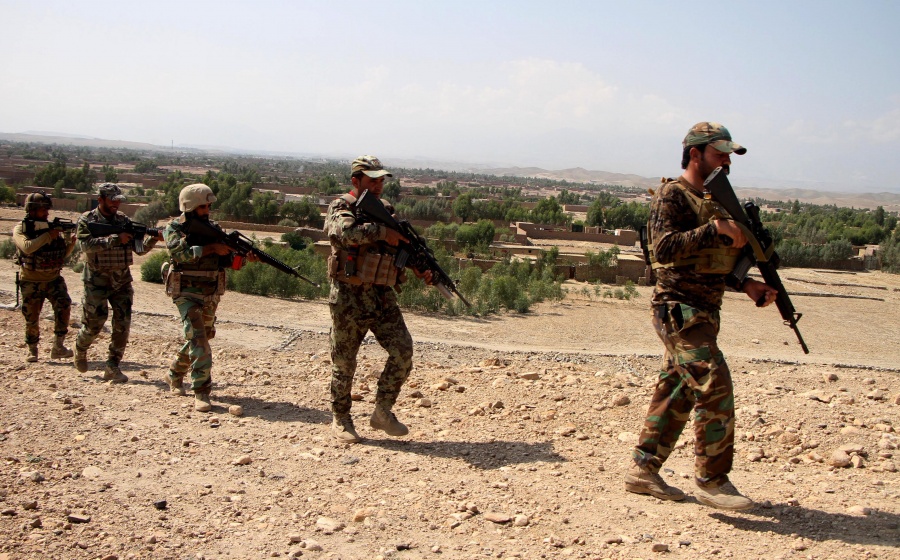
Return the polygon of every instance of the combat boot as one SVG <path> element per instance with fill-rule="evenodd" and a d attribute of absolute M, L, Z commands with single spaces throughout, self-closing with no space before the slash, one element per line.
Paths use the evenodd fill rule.
<path fill-rule="evenodd" d="M 71 349 L 67 348 L 64 344 L 65 336 L 57 336 L 54 344 L 51 350 L 50 359 L 58 359 L 73 358 L 74 353 Z"/>
<path fill-rule="evenodd" d="M 125 383 L 128 381 L 128 377 L 123 373 L 117 364 L 111 364 L 107 363 L 103 376 L 103 380 L 108 381 L 111 383 Z"/>
<path fill-rule="evenodd" d="M 170 388 L 170 392 L 175 395 L 182 396 L 186 396 L 186 392 L 183 385 L 183 376 L 172 375 L 174 373 L 170 371 L 166 377 L 166 381 Z"/>
<path fill-rule="evenodd" d="M 342 442 L 347 443 L 357 443 L 362 440 L 356 431 L 350 413 L 343 414 L 335 413 L 333 416 L 333 422 L 331 428 L 333 437 Z"/>
<path fill-rule="evenodd" d="M 375 408 L 370 420 L 370 426 L 375 429 L 381 430 L 392 436 L 403 436 L 409 433 L 407 426 L 400 422 L 387 406 L 380 404 L 376 404 Z"/>
<path fill-rule="evenodd" d="M 86 350 L 79 349 L 76 344 L 74 359 L 74 366 L 78 372 L 84 373 L 88 370 L 88 366 L 86 354 Z"/>
<path fill-rule="evenodd" d="M 735 488 L 730 481 L 718 487 L 710 488 L 705 488 L 698 485 L 695 494 L 698 501 L 709 506 L 721 509 L 736 511 L 750 509 L 755 505 L 752 500 L 744 496 Z"/>
<path fill-rule="evenodd" d="M 647 468 L 634 463 L 625 475 L 625 489 L 630 492 L 641 494 L 648 494 L 660 499 L 679 501 L 685 499 L 685 494 L 679 489 L 668 485 L 658 473 L 654 473 Z"/>
<path fill-rule="evenodd" d="M 194 395 L 195 396 L 194 409 L 199 412 L 210 412 L 212 407 L 211 405 L 209 392 L 195 392 Z"/>
<path fill-rule="evenodd" d="M 27 345 L 28 353 L 25 359 L 26 362 L 38 362 L 38 344 L 36 343 Z"/>

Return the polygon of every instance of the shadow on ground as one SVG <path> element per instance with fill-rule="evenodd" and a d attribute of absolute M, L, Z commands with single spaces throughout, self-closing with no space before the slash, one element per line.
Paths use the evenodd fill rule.
<path fill-rule="evenodd" d="M 507 465 L 538 462 L 559 463 L 567 460 L 555 452 L 551 443 L 547 442 L 530 443 L 515 441 L 477 442 L 465 441 L 440 441 L 426 442 L 386 439 L 364 439 L 362 444 L 400 452 L 411 453 L 432 457 L 460 459 L 477 468 L 487 470 L 496 469 Z"/>

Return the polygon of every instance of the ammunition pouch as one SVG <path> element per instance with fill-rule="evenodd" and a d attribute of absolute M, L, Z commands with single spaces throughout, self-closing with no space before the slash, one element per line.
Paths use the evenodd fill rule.
<path fill-rule="evenodd" d="M 384 286 L 393 286 L 397 284 L 399 270 L 397 266 L 396 249 L 382 244 L 368 244 L 357 247 L 358 249 L 349 251 L 341 249 L 332 252 L 328 259 L 328 272 L 329 278 L 352 285 L 359 285 L 368 284 Z"/>
<path fill-rule="evenodd" d="M 218 298 L 225 293 L 227 278 L 224 270 L 214 271 L 175 270 L 171 263 L 166 262 L 162 264 L 161 273 L 165 287 L 166 294 L 174 299 L 183 296 L 201 300 L 205 302 Z M 186 276 L 190 277 L 216 279 L 216 289 L 213 294 L 205 296 L 191 292 L 182 292 L 182 278 Z"/>

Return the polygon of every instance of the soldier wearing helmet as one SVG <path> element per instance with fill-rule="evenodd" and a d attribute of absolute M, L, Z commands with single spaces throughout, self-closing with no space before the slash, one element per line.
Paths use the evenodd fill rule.
<path fill-rule="evenodd" d="M 149 237 L 141 246 L 143 250 L 137 251 L 131 235 L 127 233 L 98 237 L 92 237 L 88 223 L 99 223 L 118 226 L 128 226 L 131 222 L 130 218 L 118 209 L 125 197 L 120 187 L 114 183 L 105 183 L 99 186 L 98 206 L 82 215 L 78 221 L 77 238 L 85 256 L 86 264 L 83 271 L 84 293 L 82 303 L 82 326 L 76 338 L 74 365 L 80 373 L 88 370 L 87 351 L 102 329 L 109 315 L 110 306 L 113 311 L 110 340 L 103 379 L 115 383 L 127 382 L 128 378 L 119 367 L 128 341 L 134 292 L 132 285 L 133 280 L 130 269 L 135 251 L 142 256 L 150 251 L 162 237 Z"/>
<path fill-rule="evenodd" d="M 14 228 L 13 237 L 16 248 L 16 261 L 21 267 L 19 284 L 23 299 L 21 310 L 25 320 L 25 341 L 28 347 L 27 362 L 36 362 L 38 358 L 38 347 L 40 336 L 39 319 L 44 300 L 49 300 L 53 309 L 55 340 L 51 350 L 51 359 L 72 358 L 73 352 L 63 344 L 68 328 L 71 310 L 71 301 L 64 278 L 60 274 L 65 260 L 72 252 L 75 246 L 75 238 L 49 222 L 49 211 L 52 207 L 51 197 L 43 192 L 36 192 L 28 195 L 25 201 L 26 218 Z"/>
<path fill-rule="evenodd" d="M 667 484 L 658 472 L 673 449 L 693 409 L 696 499 L 705 505 L 728 510 L 741 510 L 753 507 L 753 502 L 739 492 L 729 480 L 734 454 L 734 393 L 729 368 L 717 343 L 720 323 L 719 313 L 728 275 L 733 269 L 747 239 L 728 213 L 711 198 L 704 196 L 704 181 L 718 166 L 728 173 L 732 154 L 743 155 L 748 149 L 732 141 L 729 131 L 718 122 L 701 122 L 691 128 L 682 143 L 682 175 L 676 179 L 665 179 L 653 197 L 648 224 L 651 263 L 657 272 L 657 282 L 652 299 L 654 327 L 665 348 L 663 368 L 658 378 L 638 443 L 632 453 L 633 460 L 625 477 L 625 490 L 668 500 L 683 500 L 685 493 Z M 775 300 L 777 290 L 752 278 L 738 285 L 727 286 L 766 306 Z"/>
<path fill-rule="evenodd" d="M 171 296 L 182 320 L 185 342 L 171 364 L 166 380 L 173 394 L 186 395 L 183 385 L 184 376 L 190 371 L 190 383 L 195 396 L 194 409 L 201 412 L 209 412 L 211 408 L 210 395 L 212 384 L 211 378 L 212 356 L 209 342 L 215 335 L 215 313 L 226 284 L 225 268 L 241 269 L 245 259 L 235 254 L 227 245 L 186 234 L 184 228 L 189 220 L 202 220 L 217 228 L 217 224 L 210 220 L 211 205 L 217 200 L 213 192 L 206 184 L 199 183 L 185 186 L 179 194 L 179 205 L 182 215 L 171 221 L 165 229 L 164 236 L 170 259 L 162 266 L 167 295 Z M 256 260 L 251 256 L 246 260 Z"/>

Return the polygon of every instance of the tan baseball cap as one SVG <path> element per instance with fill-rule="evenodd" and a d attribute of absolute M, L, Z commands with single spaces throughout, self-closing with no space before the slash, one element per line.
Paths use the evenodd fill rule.
<path fill-rule="evenodd" d="M 694 125 L 688 132 L 683 141 L 683 147 L 702 145 L 707 144 L 724 153 L 735 153 L 739 155 L 743 155 L 747 152 L 746 148 L 732 141 L 731 133 L 722 124 L 715 122 L 701 122 Z"/>
<path fill-rule="evenodd" d="M 358 172 L 362 172 L 372 178 L 385 177 L 392 177 L 393 175 L 388 171 L 384 169 L 382 164 L 377 157 L 369 155 L 363 155 L 354 160 L 351 165 L 351 174 Z"/>

